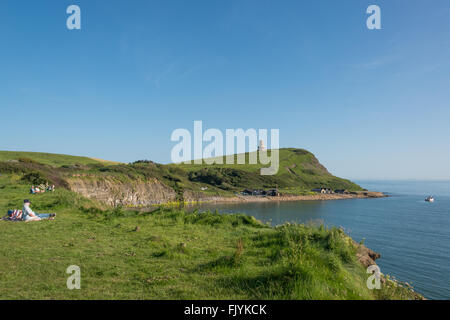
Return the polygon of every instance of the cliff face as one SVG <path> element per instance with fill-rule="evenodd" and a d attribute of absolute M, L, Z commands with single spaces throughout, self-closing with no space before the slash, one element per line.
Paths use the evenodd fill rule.
<path fill-rule="evenodd" d="M 113 206 L 145 206 L 165 203 L 176 200 L 176 194 L 174 190 L 155 179 L 144 181 L 123 182 L 109 178 L 98 178 L 72 177 L 67 179 L 70 189 L 88 198 L 99 200 Z"/>

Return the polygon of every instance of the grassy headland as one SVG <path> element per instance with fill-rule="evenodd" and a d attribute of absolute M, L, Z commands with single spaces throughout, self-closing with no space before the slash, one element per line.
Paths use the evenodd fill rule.
<path fill-rule="evenodd" d="M 215 164 L 206 166 L 201 164 L 182 164 L 176 166 L 188 172 L 189 180 L 211 184 L 223 190 L 242 190 L 242 188 L 257 189 L 273 188 L 277 185 L 280 190 L 293 193 L 301 193 L 310 192 L 311 188 L 326 187 L 334 189 L 347 189 L 353 191 L 362 191 L 361 187 L 351 181 L 333 176 L 318 160 L 311 152 L 303 149 L 289 148 L 279 149 L 279 158 L 280 160 L 278 173 L 273 176 L 260 176 L 260 169 L 265 166 L 261 164 L 237 164 L 237 159 L 238 155 L 235 155 L 235 164 L 226 164 L 225 157 L 222 157 L 223 164 Z M 249 153 L 245 154 L 246 163 L 249 163 Z"/>
<path fill-rule="evenodd" d="M 149 161 L 139 161 L 128 164 L 115 163 L 95 160 L 90 158 L 36 153 L 6 152 L 0 151 L 0 172 L 21 174 L 26 175 L 30 184 L 46 181 L 57 186 L 76 191 L 90 197 L 113 204 L 136 206 L 168 202 L 201 199 L 212 197 L 231 197 L 245 189 L 268 189 L 277 188 L 284 195 L 311 195 L 311 189 L 321 187 L 336 189 L 346 189 L 350 191 L 362 191 L 361 187 L 351 181 L 333 176 L 311 153 L 304 149 L 280 149 L 280 167 L 278 173 L 272 176 L 260 176 L 261 165 L 225 165 L 193 165 L 160 164 Z"/>

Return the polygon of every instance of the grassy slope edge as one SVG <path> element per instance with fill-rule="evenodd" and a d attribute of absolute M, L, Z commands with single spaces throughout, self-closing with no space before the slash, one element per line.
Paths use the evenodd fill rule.
<path fill-rule="evenodd" d="M 12 161 L 22 159 L 30 159 L 33 161 L 38 162 L 42 164 L 58 167 L 65 165 L 81 164 L 83 165 L 103 163 L 108 165 L 119 164 L 116 162 L 99 159 L 84 157 L 68 155 L 47 153 L 31 152 L 9 151 L 0 151 L 0 161 Z"/>

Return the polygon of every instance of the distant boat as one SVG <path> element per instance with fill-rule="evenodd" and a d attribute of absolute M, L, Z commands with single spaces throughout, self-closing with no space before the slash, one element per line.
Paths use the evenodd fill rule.
<path fill-rule="evenodd" d="M 424 199 L 426 200 L 424 201 L 429 202 L 434 202 L 434 198 L 431 196 L 428 197 Z"/>

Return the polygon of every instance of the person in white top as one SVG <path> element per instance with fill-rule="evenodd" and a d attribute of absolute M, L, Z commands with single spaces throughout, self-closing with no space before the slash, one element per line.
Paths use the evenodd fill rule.
<path fill-rule="evenodd" d="M 25 222 L 38 221 L 42 220 L 43 219 L 49 219 L 53 218 L 57 215 L 55 214 L 39 214 L 34 212 L 30 207 L 31 201 L 27 199 L 24 202 L 22 213 L 22 218 Z"/>

